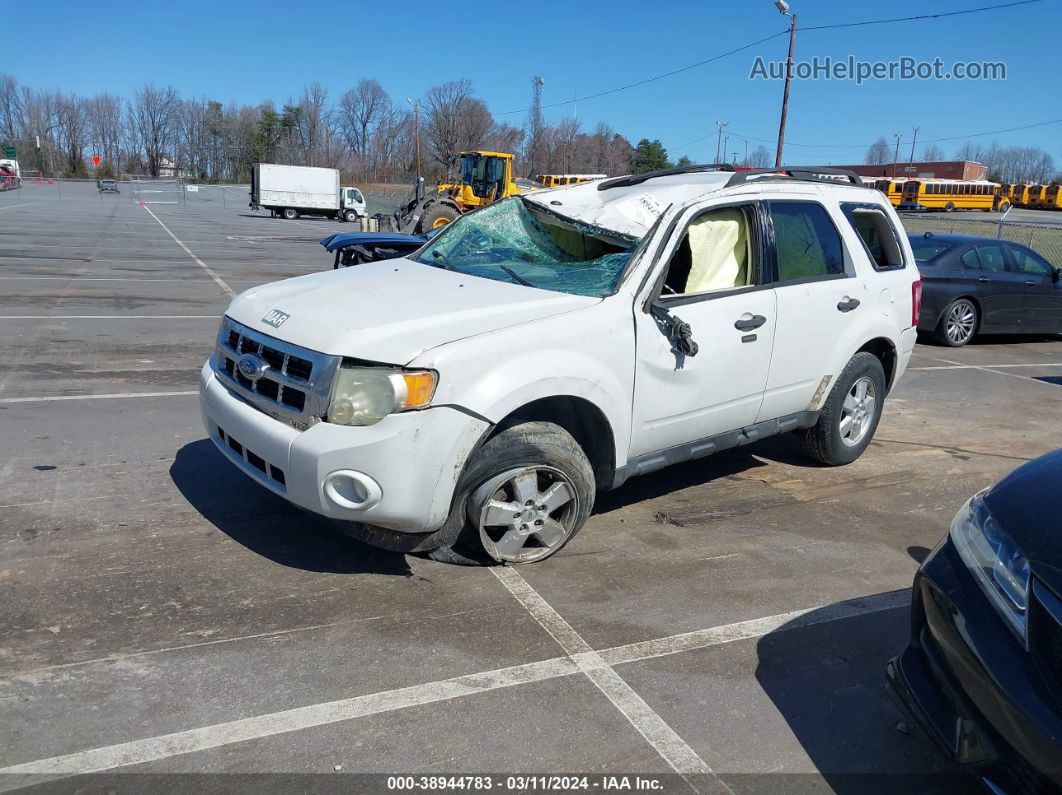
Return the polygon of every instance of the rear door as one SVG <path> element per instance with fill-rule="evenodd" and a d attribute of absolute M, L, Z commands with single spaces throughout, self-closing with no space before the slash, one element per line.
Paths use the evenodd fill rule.
<path fill-rule="evenodd" d="M 1012 272 L 1007 267 L 1007 256 L 1004 244 L 1000 242 L 977 243 L 959 256 L 960 268 L 954 273 L 970 287 L 970 293 L 976 297 L 981 308 L 980 331 L 1002 333 L 1023 330 L 1025 278 Z"/>
<path fill-rule="evenodd" d="M 774 250 L 772 281 L 777 299 L 777 327 L 769 375 L 758 421 L 770 420 L 807 410 L 825 377 L 837 375 L 852 344 L 852 335 L 847 331 L 861 313 L 875 311 L 869 300 L 863 280 L 856 278 L 854 262 L 847 258 L 838 225 L 824 204 L 812 199 L 787 200 L 766 203 L 769 233 Z"/>
<path fill-rule="evenodd" d="M 1026 246 L 1010 243 L 1008 246 L 1011 256 L 1010 264 L 1012 272 L 1021 276 L 1025 288 L 1023 304 L 1023 329 L 1034 332 L 1051 333 L 1062 331 L 1062 280 L 1057 279 L 1055 267 L 1041 256 Z"/>

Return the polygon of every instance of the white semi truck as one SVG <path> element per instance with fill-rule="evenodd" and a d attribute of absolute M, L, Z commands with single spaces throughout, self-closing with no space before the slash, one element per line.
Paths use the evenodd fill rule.
<path fill-rule="evenodd" d="M 301 215 L 315 215 L 350 221 L 367 216 L 366 202 L 361 191 L 353 187 L 341 187 L 339 170 L 331 168 L 308 167 L 260 163 L 253 166 L 250 194 L 250 207 L 255 210 L 268 209 L 274 217 L 278 215 L 290 220 L 296 219 Z"/>

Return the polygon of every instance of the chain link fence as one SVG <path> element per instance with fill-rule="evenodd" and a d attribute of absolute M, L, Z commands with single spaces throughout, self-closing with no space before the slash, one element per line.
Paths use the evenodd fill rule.
<path fill-rule="evenodd" d="M 1040 224 L 1024 222 L 1011 222 L 1006 219 L 991 219 L 958 218 L 953 214 L 901 215 L 901 219 L 908 234 L 923 234 L 927 232 L 941 234 L 958 234 L 1001 239 L 1026 245 L 1038 252 L 1057 267 L 1062 267 L 1062 213 L 1057 224 Z"/>

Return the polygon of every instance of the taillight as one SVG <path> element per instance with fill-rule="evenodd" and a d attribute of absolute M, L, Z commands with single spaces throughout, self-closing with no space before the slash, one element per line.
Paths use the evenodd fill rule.
<path fill-rule="evenodd" d="M 916 327 L 919 323 L 922 300 L 923 280 L 921 276 L 917 280 L 913 282 L 911 287 L 912 295 L 912 306 L 911 323 L 912 327 Z"/>

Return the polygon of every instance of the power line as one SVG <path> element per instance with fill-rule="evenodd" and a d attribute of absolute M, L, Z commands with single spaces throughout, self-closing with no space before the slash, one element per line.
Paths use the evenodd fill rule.
<path fill-rule="evenodd" d="M 811 31 L 886 24 L 935 19 L 986 12 L 1041 2 L 1041 0 L 1016 0 L 1012 2 L 956 11 L 910 16 L 806 27 L 801 30 L 806 32 Z M 658 75 L 579 98 L 583 100 L 598 98 L 634 88 L 692 70 L 788 34 L 790 29 L 786 29 L 728 51 L 688 65 Z M 566 106 L 576 101 L 574 99 L 543 105 L 543 109 Z M 530 108 L 523 109 L 501 112 L 495 115 L 501 116 L 528 113 Z"/>
<path fill-rule="evenodd" d="M 906 17 L 846 23 L 842 23 L 805 27 L 800 30 L 803 32 L 832 29 L 857 27 L 882 24 L 933 19 L 937 19 L 954 16 L 964 15 L 1025 5 L 1042 1 L 1040 0 L 1017 0 L 1013 2 L 957 11 L 928 14 Z"/>

